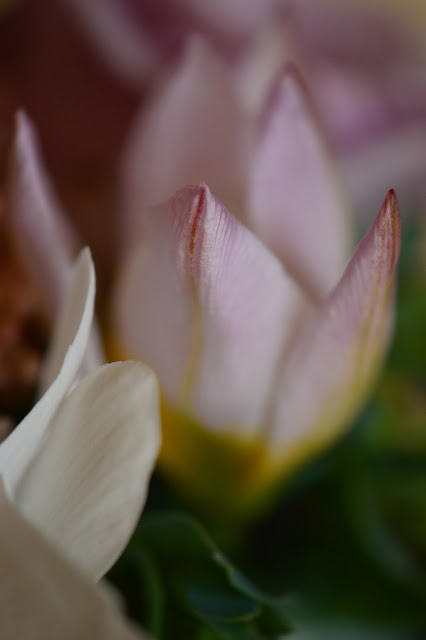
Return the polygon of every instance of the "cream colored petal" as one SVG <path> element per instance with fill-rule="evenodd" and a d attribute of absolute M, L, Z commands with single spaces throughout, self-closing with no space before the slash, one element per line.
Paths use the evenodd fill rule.
<path fill-rule="evenodd" d="M 6 497 L 0 478 L 0 639 L 5 640 L 134 640 L 146 640 L 146 636 L 133 629 L 124 620 L 120 620 L 117 612 L 109 603 L 100 590 L 95 587 L 50 546 L 46 540 L 24 519 Z"/>
<path fill-rule="evenodd" d="M 71 386 L 81 365 L 88 340 L 92 321 L 95 291 L 95 278 L 93 265 L 89 251 L 86 249 L 81 252 L 75 266 L 70 287 L 64 303 L 64 313 L 59 324 L 58 334 L 54 337 L 54 345 L 48 361 L 45 376 L 46 385 L 51 382 L 50 387 L 29 413 L 0 446 L 0 473 L 4 473 L 5 483 L 8 491 L 13 493 L 23 474 L 37 453 L 52 418 Z"/>
<path fill-rule="evenodd" d="M 106 365 L 85 378 L 63 402 L 51 422 L 51 428 L 42 448 L 18 488 L 16 502 L 27 517 L 90 577 L 97 580 L 111 567 L 127 543 L 135 527 L 146 497 L 150 476 L 155 463 L 160 441 L 158 397 L 155 376 L 149 368 L 139 363 L 128 362 Z"/>

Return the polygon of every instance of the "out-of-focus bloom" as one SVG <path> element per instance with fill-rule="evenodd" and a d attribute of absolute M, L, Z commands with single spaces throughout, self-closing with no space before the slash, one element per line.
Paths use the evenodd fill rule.
<path fill-rule="evenodd" d="M 157 370 L 162 387 L 164 433 L 163 463 L 188 491 L 223 510 L 248 507 L 266 487 L 287 474 L 339 435 L 357 411 L 375 377 L 388 342 L 392 315 L 392 283 L 399 250 L 400 228 L 395 196 L 390 193 L 371 229 L 360 244 L 336 288 L 317 306 L 268 249 L 215 199 L 205 186 L 184 189 L 164 207 L 153 211 L 146 225 L 144 240 L 126 262 L 119 285 L 115 309 L 118 336 L 126 351 L 143 359 Z"/>
<path fill-rule="evenodd" d="M 2 578 L 0 586 L 0 637 L 4 640 L 71 640 L 87 638 L 94 640 L 142 640 L 146 637 L 124 622 L 108 601 L 105 595 L 63 558 L 43 538 L 21 515 L 7 498 L 0 477 L 0 570 Z"/>
<path fill-rule="evenodd" d="M 158 70 L 160 66 L 181 54 L 187 38 L 195 34 L 203 36 L 229 60 L 233 60 L 256 36 L 261 29 L 279 15 L 282 9 L 291 3 L 287 0 L 212 0 L 208 3 L 192 0 L 95 0 L 91 4 L 78 0 L 61 0 L 79 20 L 96 47 L 102 59 L 124 79 L 137 85 Z"/>
<path fill-rule="evenodd" d="M 246 111 L 223 62 L 203 40 L 196 38 L 191 41 L 180 65 L 141 111 L 132 131 L 123 157 L 123 201 L 121 212 L 124 233 L 129 245 L 137 237 L 142 219 L 141 208 L 164 201 L 183 185 L 206 181 L 212 190 L 232 211 L 258 228 L 262 217 L 262 233 L 267 233 L 267 240 L 279 255 L 283 247 L 277 247 L 273 226 L 275 218 L 282 217 L 275 204 L 285 198 L 286 220 L 295 222 L 287 241 L 282 233 L 278 242 L 295 245 L 290 251 L 299 252 L 297 237 L 307 221 L 307 212 L 313 203 L 321 208 L 316 217 L 309 218 L 310 225 L 318 225 L 315 233 L 312 227 L 309 239 L 316 240 L 316 233 L 333 238 L 329 255 L 322 253 L 322 260 L 328 263 L 327 287 L 335 284 L 348 257 L 349 211 L 331 156 L 321 133 L 297 72 L 290 66 L 285 67 L 275 83 L 274 89 L 262 111 L 254 117 Z M 275 209 L 268 218 L 268 227 L 264 225 L 265 216 L 259 208 L 256 190 L 266 179 L 270 184 L 267 209 Z M 286 182 L 285 194 L 282 188 L 284 178 Z"/>
<path fill-rule="evenodd" d="M 410 30 L 390 19 L 383 8 L 370 15 L 364 5 L 360 8 L 353 3 L 270 0 L 195 2 L 191 0 L 94 0 L 90 3 L 79 0 L 41 0 L 37 3 L 17 2 L 2 17 L 0 47 L 0 168 L 14 110 L 24 107 L 34 120 L 40 134 L 48 166 L 65 208 L 76 220 L 84 242 L 92 247 L 102 285 L 115 266 L 117 232 L 117 158 L 135 113 L 176 63 L 194 33 L 203 36 L 225 61 L 236 85 L 252 105 L 263 105 L 261 98 L 286 61 L 295 60 L 302 68 L 331 140 L 342 161 L 353 195 L 360 209 L 375 210 L 382 195 L 392 184 L 403 197 L 423 195 L 425 94 L 422 89 L 425 68 L 423 50 Z"/>
<path fill-rule="evenodd" d="M 188 491 L 222 510 L 244 509 L 264 491 L 341 433 L 358 409 L 372 383 L 387 345 L 392 321 L 392 285 L 400 244 L 400 223 L 395 196 L 390 192 L 375 222 L 343 272 L 347 257 L 347 213 L 333 169 L 297 75 L 287 70 L 276 90 L 264 119 L 262 130 L 245 163 L 246 174 L 239 182 L 233 167 L 241 168 L 241 156 L 235 161 L 237 127 L 231 127 L 232 100 L 219 82 L 221 75 L 205 50 L 198 51 L 165 90 L 143 121 L 127 160 L 128 200 L 135 215 L 138 194 L 155 200 L 158 194 L 205 172 L 223 198 L 251 225 L 265 244 L 227 211 L 206 186 L 188 187 L 163 206 L 139 212 L 140 237 L 124 262 L 114 307 L 117 346 L 151 364 L 158 373 L 163 393 L 164 447 L 162 461 Z M 205 64 L 211 64 L 211 73 L 202 73 Z M 213 116 L 220 113 L 220 124 Z M 211 99 L 216 107 L 209 111 Z"/>
<path fill-rule="evenodd" d="M 25 516 L 31 521 L 83 571 L 94 579 L 98 579 L 108 570 L 124 547 L 136 523 L 146 495 L 148 483 L 159 445 L 158 398 L 155 378 L 148 368 L 136 363 L 116 363 L 98 368 L 78 384 L 74 384 L 82 362 L 90 333 L 95 293 L 95 276 L 89 252 L 85 249 L 78 259 L 55 329 L 49 353 L 45 363 L 40 387 L 43 395 L 33 408 L 0 445 L 0 471 L 8 494 Z"/>
<path fill-rule="evenodd" d="M 10 155 L 8 173 L 3 195 L 0 218 L 0 240 L 2 248 L 0 271 L 0 405 L 3 414 L 10 414 L 17 418 L 24 413 L 33 394 L 48 336 L 59 310 L 59 306 L 71 276 L 74 257 L 77 251 L 78 241 L 59 205 L 41 163 L 36 140 L 31 124 L 23 112 L 16 116 L 16 126 Z M 87 373 L 104 363 L 97 327 L 93 326 L 90 340 L 84 355 L 83 372 Z"/>
<path fill-rule="evenodd" d="M 376 207 L 391 183 L 406 203 L 412 204 L 425 197 L 424 180 L 426 125 L 426 50 L 423 43 L 426 26 L 425 11 L 421 2 L 378 2 L 341 3 L 334 0 L 304 0 L 295 2 L 282 0 L 261 0 L 199 3 L 192 0 L 165 0 L 159 3 L 136 0 L 98 0 L 90 5 L 79 0 L 63 0 L 67 6 L 79 19 L 101 57 L 126 82 L 139 87 L 171 61 L 178 60 L 193 34 L 201 35 L 227 63 L 236 85 L 243 89 L 250 107 L 262 104 L 262 96 L 275 81 L 285 62 L 294 62 L 301 67 L 327 133 L 340 159 L 355 202 L 360 212 Z"/>
<path fill-rule="evenodd" d="M 84 244 L 90 245 L 97 265 L 97 274 L 103 279 L 113 269 L 115 256 L 116 162 L 125 134 L 145 89 L 146 83 L 142 77 L 138 87 L 131 87 L 114 73 L 99 57 L 86 33 L 66 6 L 55 0 L 41 0 L 37 3 L 17 2 L 1 17 L 0 60 L 0 181 L 7 162 L 7 150 L 16 109 L 25 109 L 37 127 L 48 169 L 68 215 L 73 217 Z"/>
<path fill-rule="evenodd" d="M 396 188 L 404 204 L 413 205 L 425 198 L 426 136 L 426 49 L 423 42 L 426 25 L 424 6 L 420 3 L 383 3 L 379 2 L 341 3 L 334 0 L 303 0 L 293 4 L 280 24 L 276 23 L 259 37 L 246 66 L 242 81 L 253 104 L 257 88 L 267 86 L 283 59 L 295 62 L 301 69 L 318 110 L 321 121 L 339 159 L 358 210 L 366 216 L 372 205 L 376 207 L 390 184 Z"/>

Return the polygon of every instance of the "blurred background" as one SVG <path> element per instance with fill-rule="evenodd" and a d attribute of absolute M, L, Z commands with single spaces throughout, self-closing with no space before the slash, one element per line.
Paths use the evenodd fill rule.
<path fill-rule="evenodd" d="M 16 109 L 24 109 L 35 125 L 48 175 L 80 243 L 91 246 L 99 280 L 98 308 L 101 325 L 106 325 L 110 291 L 133 224 L 123 207 L 128 160 L 140 123 L 147 121 L 167 83 L 177 74 L 194 41 L 206 43 L 219 59 L 244 119 L 256 126 L 263 107 L 284 66 L 292 62 L 301 74 L 322 132 L 336 164 L 355 219 L 355 238 L 359 238 L 374 218 L 389 188 L 396 189 L 403 221 L 403 237 L 397 289 L 394 339 L 377 387 L 346 438 L 297 472 L 271 507 L 248 523 L 225 523 L 197 508 L 159 474 L 153 479 L 148 506 L 131 545 L 109 576 L 121 591 L 129 613 L 156 637 L 207 640 L 222 638 L 254 639 L 288 637 L 293 640 L 418 639 L 426 636 L 426 8 L 422 0 L 346 0 L 46 0 L 0 0 L 0 174 L 3 194 L 7 180 Z M 8 406 L 11 387 L 31 393 L 49 328 L 34 312 L 31 344 L 36 355 L 12 379 L 3 374 L 3 413 L 22 414 L 18 399 Z M 4 249 L 1 270 L 7 273 L 12 259 Z M 152 185 L 150 173 L 140 183 Z M 203 145 L 208 154 L 209 136 Z"/>

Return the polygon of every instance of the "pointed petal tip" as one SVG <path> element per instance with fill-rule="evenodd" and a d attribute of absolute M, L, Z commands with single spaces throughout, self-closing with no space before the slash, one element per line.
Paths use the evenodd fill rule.
<path fill-rule="evenodd" d="M 14 117 L 14 119 L 15 131 L 19 130 L 22 127 L 28 124 L 28 117 L 26 113 L 23 109 L 19 109 L 15 112 Z"/>
<path fill-rule="evenodd" d="M 90 266 L 90 269 L 94 271 L 94 265 L 91 251 L 90 247 L 86 246 L 81 249 L 76 261 L 77 264 L 83 263 L 88 266 Z"/>
<path fill-rule="evenodd" d="M 401 221 L 400 215 L 397 196 L 394 189 L 390 189 L 386 195 L 382 206 L 382 210 L 383 214 L 389 213 L 391 217 L 397 220 Z"/>
<path fill-rule="evenodd" d="M 401 243 L 402 223 L 396 193 L 392 188 L 386 196 L 375 222 L 373 223 L 373 227 L 377 225 L 380 235 L 380 239 L 383 249 L 380 256 L 383 262 L 388 264 L 390 271 L 395 269 L 399 256 Z"/>
<path fill-rule="evenodd" d="M 14 118 L 15 129 L 18 130 L 25 127 L 30 127 L 31 125 L 31 121 L 27 113 L 23 108 L 20 108 L 15 111 Z"/>
<path fill-rule="evenodd" d="M 193 197 L 199 197 L 203 194 L 211 193 L 208 186 L 205 182 L 201 182 L 197 184 L 188 184 L 180 188 L 171 196 L 170 200 L 172 200 L 178 196 L 182 194 L 182 195 L 186 195 L 190 194 Z"/>
<path fill-rule="evenodd" d="M 96 280 L 95 268 L 90 248 L 87 246 L 81 249 L 75 261 L 73 269 L 75 274 L 85 273 L 90 291 L 88 294 L 91 297 L 95 296 Z"/>
<path fill-rule="evenodd" d="M 302 74 L 298 67 L 292 62 L 287 62 L 282 68 L 271 90 L 266 110 L 268 112 L 279 99 L 289 95 L 294 97 L 295 99 L 309 102 L 309 93 Z"/>
<path fill-rule="evenodd" d="M 284 64 L 282 68 L 281 73 L 279 77 L 279 83 L 283 86 L 287 85 L 302 90 L 306 89 L 304 78 L 302 73 L 298 66 L 294 62 L 290 61 Z"/>
<path fill-rule="evenodd" d="M 394 189 L 390 189 L 387 194 L 384 201 L 383 206 L 384 209 L 388 209 L 392 218 L 401 223 L 401 219 L 398 202 L 397 195 Z"/>
<path fill-rule="evenodd" d="M 14 126 L 12 148 L 14 152 L 18 151 L 24 156 L 33 153 L 37 153 L 38 145 L 38 138 L 34 124 L 24 109 L 18 109 L 14 115 Z"/>

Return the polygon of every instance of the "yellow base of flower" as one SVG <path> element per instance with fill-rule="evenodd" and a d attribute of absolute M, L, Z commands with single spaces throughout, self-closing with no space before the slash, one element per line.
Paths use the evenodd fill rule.
<path fill-rule="evenodd" d="M 276 468 L 271 463 L 271 457 L 259 439 L 243 440 L 241 436 L 216 434 L 169 406 L 163 400 L 161 408 L 163 440 L 159 461 L 160 466 L 176 484 L 177 488 L 196 503 L 203 511 L 212 514 L 220 514 L 222 518 L 239 519 L 252 515 L 263 506 L 272 495 L 277 479 Z"/>
<path fill-rule="evenodd" d="M 298 438 L 284 446 L 278 447 L 268 446 L 264 438 L 265 434 L 260 427 L 256 435 L 245 439 L 239 430 L 230 427 L 222 434 L 213 431 L 176 407 L 172 407 L 163 397 L 161 402 L 162 442 L 159 459 L 159 467 L 173 483 L 176 490 L 208 517 L 230 522 L 243 522 L 253 518 L 266 509 L 276 500 L 278 492 L 293 474 L 308 461 L 333 444 L 348 428 L 360 405 L 360 398 L 365 397 L 377 373 L 377 367 L 372 367 L 368 375 L 353 384 L 350 395 L 339 398 L 332 397 L 315 421 L 315 425 L 304 438 Z M 110 356 L 123 355 L 124 350 L 119 348 L 109 333 L 108 350 Z"/>

